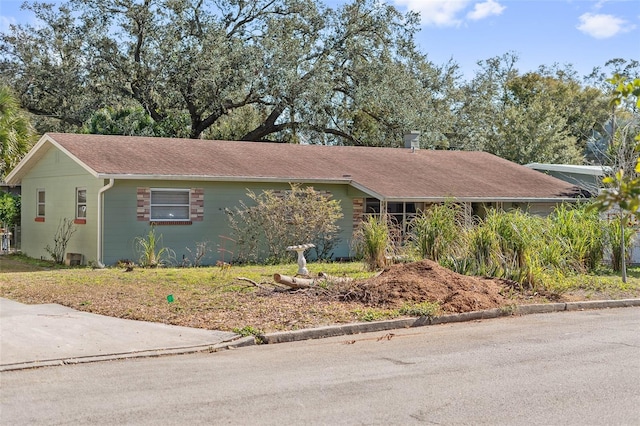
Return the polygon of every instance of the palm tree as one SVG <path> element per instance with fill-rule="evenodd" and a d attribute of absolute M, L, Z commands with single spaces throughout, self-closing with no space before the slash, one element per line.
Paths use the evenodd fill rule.
<path fill-rule="evenodd" d="M 2 181 L 8 172 L 18 163 L 31 147 L 35 133 L 28 118 L 19 107 L 19 103 L 9 87 L 2 85 L 0 88 L 0 181 Z"/>

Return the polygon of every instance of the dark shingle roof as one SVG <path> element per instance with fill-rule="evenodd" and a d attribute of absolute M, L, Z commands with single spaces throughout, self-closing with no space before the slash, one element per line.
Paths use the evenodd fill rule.
<path fill-rule="evenodd" d="M 494 199 L 549 199 L 575 197 L 581 193 L 577 187 L 555 178 L 484 152 L 417 150 L 413 152 L 408 149 L 330 146 L 139 137 L 50 133 L 46 135 L 65 151 L 98 176 L 121 178 L 156 178 L 226 180 L 329 181 L 349 182 L 372 193 L 387 198 L 403 199 L 414 198 L 431 199 L 447 197 Z"/>

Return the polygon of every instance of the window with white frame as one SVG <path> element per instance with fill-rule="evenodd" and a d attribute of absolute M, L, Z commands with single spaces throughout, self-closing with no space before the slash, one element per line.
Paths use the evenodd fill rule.
<path fill-rule="evenodd" d="M 190 218 L 190 193 L 189 189 L 157 189 L 151 188 L 150 213 L 150 217 L 151 221 L 188 221 Z"/>
<path fill-rule="evenodd" d="M 76 188 L 76 219 L 86 219 L 87 200 L 86 197 L 86 188 Z"/>
<path fill-rule="evenodd" d="M 38 189 L 37 192 L 37 217 L 45 217 L 45 190 L 43 189 Z"/>

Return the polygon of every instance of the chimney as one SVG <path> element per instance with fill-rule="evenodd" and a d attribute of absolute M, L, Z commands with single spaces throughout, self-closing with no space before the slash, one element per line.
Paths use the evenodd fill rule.
<path fill-rule="evenodd" d="M 411 131 L 411 132 L 404 135 L 404 144 L 405 148 L 409 148 L 413 151 L 420 149 L 420 132 L 418 131 Z"/>

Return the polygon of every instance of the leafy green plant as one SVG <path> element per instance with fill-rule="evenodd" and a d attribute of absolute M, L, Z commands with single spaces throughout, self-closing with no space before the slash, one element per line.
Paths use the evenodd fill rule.
<path fill-rule="evenodd" d="M 378 321 L 390 318 L 396 316 L 397 312 L 371 308 L 365 308 L 367 309 L 356 310 L 357 317 L 359 321 L 367 322 Z"/>
<path fill-rule="evenodd" d="M 162 246 L 162 235 L 156 235 L 155 226 L 152 225 L 147 235 L 143 237 L 136 237 L 135 241 L 136 247 L 140 254 L 139 263 L 141 267 L 154 267 L 161 266 L 168 262 L 172 256 L 173 252 L 169 248 Z"/>
<path fill-rule="evenodd" d="M 3 225 L 9 226 L 18 225 L 20 222 L 21 200 L 20 195 L 15 195 L 2 191 L 0 194 L 0 227 Z"/>
<path fill-rule="evenodd" d="M 263 343 L 264 332 L 252 326 L 245 326 L 240 328 L 233 328 L 232 331 L 237 334 L 243 337 L 247 337 L 252 336 L 255 338 L 255 343 L 259 344 Z"/>

